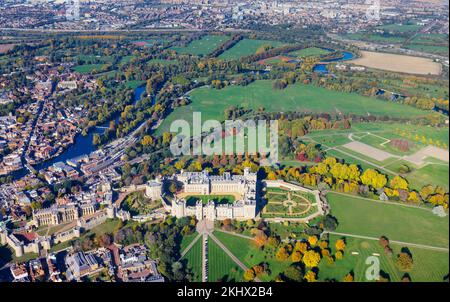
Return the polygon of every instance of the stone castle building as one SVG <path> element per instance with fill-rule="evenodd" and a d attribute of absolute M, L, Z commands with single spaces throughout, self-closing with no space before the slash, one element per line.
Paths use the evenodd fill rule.
<path fill-rule="evenodd" d="M 37 227 L 45 225 L 56 225 L 77 220 L 81 217 L 92 215 L 97 211 L 95 203 L 89 203 L 87 204 L 69 204 L 61 206 L 54 206 L 49 208 L 38 210 L 33 212 L 33 217 L 34 223 Z"/>
<path fill-rule="evenodd" d="M 243 175 L 231 175 L 231 173 L 225 173 L 219 176 L 211 175 L 206 171 L 198 172 L 183 172 L 174 175 L 171 180 L 176 181 L 182 184 L 182 190 L 180 194 L 184 196 L 190 195 L 231 195 L 235 196 L 237 200 L 231 204 L 217 204 L 213 201 L 209 201 L 206 205 L 200 200 L 194 205 L 189 206 L 185 198 L 179 198 L 176 196 L 170 204 L 165 201 L 164 194 L 165 180 L 161 181 L 158 180 L 149 182 L 146 187 L 146 196 L 153 199 L 163 199 L 163 203 L 168 211 L 174 216 L 178 218 L 188 216 L 194 216 L 199 220 L 206 219 L 210 220 L 239 219 L 245 220 L 256 218 L 256 204 L 257 202 L 256 193 L 258 181 L 256 173 L 251 173 L 250 169 L 246 168 Z"/>

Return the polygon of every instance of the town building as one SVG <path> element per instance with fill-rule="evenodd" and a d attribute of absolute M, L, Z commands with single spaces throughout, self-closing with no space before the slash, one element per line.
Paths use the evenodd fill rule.
<path fill-rule="evenodd" d="M 97 272 L 100 266 L 94 255 L 91 253 L 78 252 L 76 253 L 70 254 L 66 256 L 65 263 L 68 269 L 67 272 L 68 276 L 67 277 L 69 280 L 74 279 L 78 280 L 83 277 L 91 274 Z"/>
<path fill-rule="evenodd" d="M 33 218 L 34 224 L 38 227 L 44 225 L 58 225 L 62 223 L 70 222 L 78 219 L 81 217 L 92 215 L 96 212 L 96 206 L 93 202 L 89 204 L 71 204 L 59 206 L 54 206 L 49 208 L 38 210 L 33 212 Z"/>

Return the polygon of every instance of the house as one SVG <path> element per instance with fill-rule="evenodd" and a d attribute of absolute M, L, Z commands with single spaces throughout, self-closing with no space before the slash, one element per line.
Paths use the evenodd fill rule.
<path fill-rule="evenodd" d="M 83 252 L 79 252 L 66 256 L 65 263 L 68 268 L 68 280 L 71 277 L 78 280 L 82 277 L 89 275 L 95 272 L 100 268 L 99 264 L 94 255 L 90 253 L 86 254 Z"/>

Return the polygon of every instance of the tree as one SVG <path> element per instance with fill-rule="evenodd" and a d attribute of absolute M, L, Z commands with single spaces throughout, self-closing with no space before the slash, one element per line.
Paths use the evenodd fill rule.
<path fill-rule="evenodd" d="M 345 241 L 344 239 L 338 239 L 335 244 L 336 249 L 340 251 L 344 251 L 346 246 Z"/>
<path fill-rule="evenodd" d="M 317 281 L 316 277 L 316 273 L 314 271 L 310 270 L 305 274 L 305 280 L 306 278 L 307 282 L 313 282 Z"/>
<path fill-rule="evenodd" d="M 295 265 L 292 265 L 285 269 L 285 270 L 283 273 L 284 277 L 289 281 L 298 282 L 302 281 L 303 277 L 303 273 L 301 268 L 300 267 Z"/>
<path fill-rule="evenodd" d="M 169 144 L 172 138 L 172 134 L 169 132 L 164 132 L 163 135 L 163 144 Z"/>
<path fill-rule="evenodd" d="M 271 248 L 276 248 L 280 244 L 280 240 L 275 236 L 272 236 L 268 238 L 267 242 L 267 246 Z"/>
<path fill-rule="evenodd" d="M 364 171 L 364 172 L 361 176 L 361 182 L 365 185 L 371 186 L 372 187 L 378 190 L 382 188 L 386 185 L 387 181 L 387 180 L 386 176 L 372 169 L 368 169 Z"/>
<path fill-rule="evenodd" d="M 333 231 L 337 228 L 338 224 L 338 222 L 336 218 L 328 214 L 322 219 L 323 228 L 329 231 Z"/>
<path fill-rule="evenodd" d="M 175 163 L 175 168 L 179 170 L 181 170 L 185 168 L 186 164 L 185 160 L 181 159 Z"/>
<path fill-rule="evenodd" d="M 318 240 L 317 236 L 316 236 L 312 235 L 314 236 L 309 236 L 308 239 L 308 241 L 311 246 L 315 246 L 317 244 Z"/>
<path fill-rule="evenodd" d="M 299 251 L 294 251 L 291 256 L 292 263 L 293 262 L 301 262 L 302 260 L 302 253 Z"/>
<path fill-rule="evenodd" d="M 255 278 L 256 277 L 255 272 L 253 269 L 254 268 L 250 268 L 246 270 L 244 274 L 244 280 L 249 281 L 253 281 Z"/>
<path fill-rule="evenodd" d="M 141 143 L 144 146 L 149 146 L 153 145 L 153 138 L 149 135 L 145 135 L 142 140 Z"/>
<path fill-rule="evenodd" d="M 406 252 L 402 252 L 398 255 L 397 260 L 397 265 L 401 271 L 410 271 L 412 268 L 413 264 L 413 260 L 410 254 Z"/>
<path fill-rule="evenodd" d="M 276 254 L 276 259 L 280 261 L 284 261 L 288 259 L 289 255 L 289 253 L 287 251 L 285 247 L 280 247 Z"/>
<path fill-rule="evenodd" d="M 98 238 L 99 245 L 102 247 L 106 247 L 110 246 L 113 240 L 112 236 L 108 234 L 104 233 Z"/>
<path fill-rule="evenodd" d="M 295 245 L 295 246 L 294 250 L 298 250 L 299 251 L 303 254 L 307 251 L 308 247 L 307 243 L 302 241 L 297 241 Z"/>
<path fill-rule="evenodd" d="M 316 252 L 313 250 L 309 250 L 307 251 L 306 251 L 303 257 L 303 263 L 304 263 L 306 267 L 317 267 L 321 259 L 320 254 Z"/>
<path fill-rule="evenodd" d="M 267 236 L 263 231 L 259 231 L 256 235 L 255 238 L 255 242 L 258 247 L 260 247 L 264 246 L 267 242 L 268 237 Z"/>
<path fill-rule="evenodd" d="M 420 195 L 415 191 L 411 191 L 413 192 L 409 192 L 407 200 L 411 202 L 418 203 L 420 202 Z"/>
<path fill-rule="evenodd" d="M 95 133 L 93 136 L 93 145 L 97 146 L 98 145 L 101 143 L 101 138 L 99 134 Z"/>
<path fill-rule="evenodd" d="M 336 260 L 342 260 L 343 258 L 343 252 L 339 250 L 335 253 L 335 256 Z"/>
<path fill-rule="evenodd" d="M 352 282 L 354 281 L 354 277 L 352 272 L 348 273 L 348 274 L 344 276 L 343 281 L 344 282 Z"/>
<path fill-rule="evenodd" d="M 403 190 L 407 190 L 408 188 L 408 183 L 405 179 L 400 176 L 396 175 L 390 182 L 390 186 L 391 188 L 396 190 L 400 189 Z"/>
<path fill-rule="evenodd" d="M 33 201 L 31 204 L 31 208 L 34 210 L 37 210 L 42 208 L 42 204 L 41 203 L 37 201 Z"/>

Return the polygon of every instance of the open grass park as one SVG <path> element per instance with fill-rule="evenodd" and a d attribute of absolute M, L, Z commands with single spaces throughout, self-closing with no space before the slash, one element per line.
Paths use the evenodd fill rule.
<path fill-rule="evenodd" d="M 187 254 L 182 257 L 181 261 L 186 262 L 187 267 L 188 267 L 193 275 L 193 281 L 200 282 L 202 279 L 202 240 L 197 240 L 197 241 L 187 253 Z"/>
<path fill-rule="evenodd" d="M 213 240 L 208 240 L 208 269 L 209 273 L 208 280 L 211 282 L 223 281 L 232 282 L 243 282 L 243 271 Z"/>
<path fill-rule="evenodd" d="M 227 41 L 230 37 L 223 35 L 208 35 L 196 40 L 190 42 L 187 46 L 183 47 L 174 47 L 171 49 L 180 54 L 188 54 L 200 56 L 208 55 L 212 52 L 222 44 Z"/>
<path fill-rule="evenodd" d="M 334 235 L 330 235 L 329 239 L 333 254 L 336 239 L 344 238 L 346 243 L 346 247 L 343 259 L 337 260 L 331 266 L 322 260 L 318 268 L 319 272 L 318 276 L 320 281 L 330 280 L 334 279 L 338 281 L 342 281 L 345 275 L 351 272 L 354 274 L 354 280 L 358 282 L 369 282 L 366 278 L 366 270 L 370 267 L 365 263 L 367 258 L 375 256 L 379 259 L 381 274 L 388 278 L 391 282 L 399 282 L 405 273 L 409 274 L 413 282 L 442 282 L 444 277 L 448 272 L 449 261 L 448 252 L 436 251 L 413 247 L 408 247 L 413 259 L 413 265 L 411 270 L 407 272 L 401 272 L 396 264 L 396 255 L 406 246 L 399 244 L 391 243 L 390 246 L 393 250 L 393 255 L 389 256 L 385 253 L 383 248 L 379 245 L 378 241 Z"/>
<path fill-rule="evenodd" d="M 356 197 L 335 193 L 328 193 L 327 199 L 331 207 L 331 214 L 337 218 L 339 224 L 336 232 L 359 236 L 364 236 L 378 238 L 381 236 L 387 236 L 390 240 L 419 245 L 428 246 L 448 249 L 449 243 L 449 230 L 448 217 L 439 217 L 433 214 L 430 209 L 424 208 L 392 202 L 383 202 Z"/>
<path fill-rule="evenodd" d="M 350 93 L 339 92 L 309 85 L 297 84 L 288 86 L 285 90 L 276 90 L 272 88 L 273 81 L 268 80 L 261 80 L 244 87 L 240 86 L 230 86 L 220 90 L 207 87 L 202 87 L 194 90 L 189 94 L 192 101 L 190 105 L 177 108 L 167 117 L 158 130 L 159 134 L 168 130 L 172 121 L 179 119 L 192 120 L 192 112 L 201 111 L 203 120 L 211 119 L 224 120 L 224 110 L 233 105 L 255 110 L 263 106 L 267 112 L 285 112 L 289 111 L 353 113 L 359 115 L 375 115 L 379 116 L 388 115 L 394 117 L 406 117 L 423 116 L 430 113 L 425 111 L 395 103 L 383 101 Z"/>

